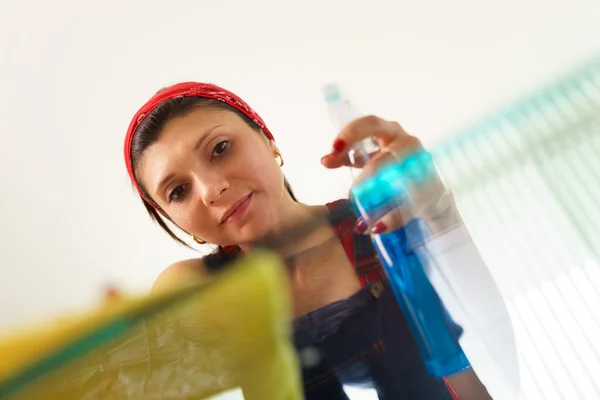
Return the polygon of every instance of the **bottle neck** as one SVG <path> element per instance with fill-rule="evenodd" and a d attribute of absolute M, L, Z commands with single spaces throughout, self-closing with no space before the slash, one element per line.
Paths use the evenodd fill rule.
<path fill-rule="evenodd" d="M 354 145 L 349 151 L 348 155 L 351 166 L 353 177 L 357 177 L 355 169 L 363 167 L 381 149 L 376 140 L 372 138 L 365 138 Z M 334 127 L 339 131 L 345 128 L 349 123 L 361 117 L 360 112 L 347 100 L 340 98 L 335 101 L 328 102 L 329 115 L 331 116 Z"/>
<path fill-rule="evenodd" d="M 360 141 L 353 146 L 350 150 L 348 154 L 349 160 L 352 167 L 358 168 L 362 168 L 380 151 L 380 147 L 378 143 L 375 139 L 371 138 L 367 138 Z"/>

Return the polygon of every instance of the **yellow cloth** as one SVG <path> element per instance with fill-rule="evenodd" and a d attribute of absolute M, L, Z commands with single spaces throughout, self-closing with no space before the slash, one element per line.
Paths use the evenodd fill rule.
<path fill-rule="evenodd" d="M 202 399 L 240 386 L 246 400 L 300 400 L 302 396 L 300 369 L 291 340 L 291 310 L 284 270 L 277 256 L 260 251 L 239 261 L 224 273 L 207 281 L 191 282 L 155 296 L 119 300 L 84 315 L 17 333 L 0 340 L 0 399 L 71 400 L 87 399 L 133 400 Z M 57 357 L 46 372 L 37 374 L 27 369 L 52 355 Z M 75 342 L 96 333 L 91 349 L 83 350 Z M 19 389 L 9 385 L 18 375 L 22 378 Z M 64 350 L 71 350 L 73 357 L 68 362 Z M 97 343 L 104 327 L 105 342 Z M 115 334 L 124 328 L 124 334 Z M 135 319 L 142 312 L 143 318 Z"/>

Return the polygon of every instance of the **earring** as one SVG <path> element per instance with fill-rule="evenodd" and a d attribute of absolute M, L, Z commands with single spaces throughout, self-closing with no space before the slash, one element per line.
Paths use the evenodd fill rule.
<path fill-rule="evenodd" d="M 284 164 L 284 160 L 280 152 L 278 151 L 275 152 L 275 157 L 279 159 L 279 165 L 281 168 Z"/>
<path fill-rule="evenodd" d="M 199 238 L 194 235 L 192 235 L 193 237 L 193 239 L 196 243 L 201 244 L 206 244 L 206 241 L 203 240 Z"/>

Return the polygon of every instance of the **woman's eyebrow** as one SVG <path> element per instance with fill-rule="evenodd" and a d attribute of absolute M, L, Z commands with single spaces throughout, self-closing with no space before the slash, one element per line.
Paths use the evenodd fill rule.
<path fill-rule="evenodd" d="M 223 126 L 223 124 L 219 124 L 210 128 L 203 132 L 203 133 L 195 145 L 193 149 L 195 151 L 200 148 L 202 144 L 211 132 L 217 128 L 221 126 Z"/>

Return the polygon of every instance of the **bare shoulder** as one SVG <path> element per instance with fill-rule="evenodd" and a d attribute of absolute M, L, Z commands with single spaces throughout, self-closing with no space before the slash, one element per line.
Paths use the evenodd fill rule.
<path fill-rule="evenodd" d="M 169 288 L 185 282 L 190 279 L 198 279 L 199 277 L 208 276 L 208 271 L 202 258 L 195 258 L 191 259 L 183 260 L 174 263 L 165 268 L 158 276 L 155 281 L 152 288 L 152 293 L 157 293 L 165 290 Z"/>

